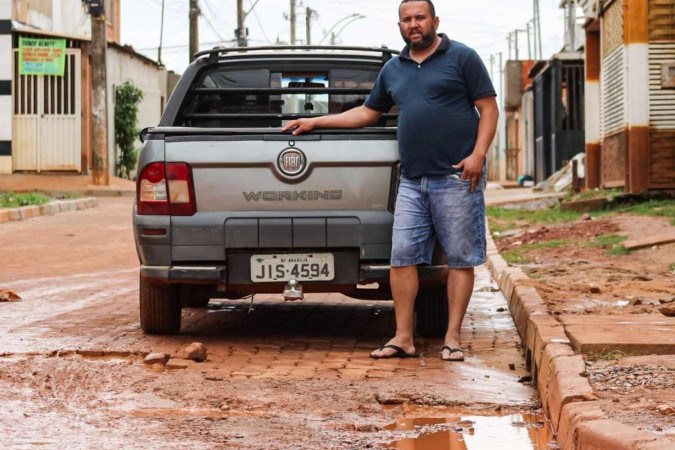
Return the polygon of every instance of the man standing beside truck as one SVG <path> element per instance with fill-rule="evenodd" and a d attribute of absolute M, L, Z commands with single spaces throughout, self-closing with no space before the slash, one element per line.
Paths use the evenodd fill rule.
<path fill-rule="evenodd" d="M 473 289 L 475 267 L 484 263 L 486 257 L 484 187 L 486 179 L 485 162 L 487 152 L 496 132 L 498 113 L 495 91 L 484 65 L 474 50 L 437 32 L 439 22 L 432 0 L 403 0 L 399 7 L 399 28 L 406 45 L 400 55 L 385 64 L 365 104 L 341 114 L 289 121 L 283 130 L 293 130 L 294 135 L 320 128 L 358 128 L 374 124 L 395 105 L 399 107 L 398 137 L 402 174 L 394 216 L 390 281 L 396 316 L 396 335 L 386 344 L 370 354 L 372 358 L 417 357 L 413 341 L 414 304 L 419 285 L 416 265 L 430 264 L 435 239 L 440 240 L 446 255 L 449 269 L 447 284 L 449 308 L 449 320 L 441 358 L 448 361 L 463 361 L 464 355 L 461 346 L 461 327 Z"/>

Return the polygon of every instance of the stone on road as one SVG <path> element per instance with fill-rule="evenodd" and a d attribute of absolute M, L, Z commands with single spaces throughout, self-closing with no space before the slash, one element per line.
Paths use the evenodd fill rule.
<path fill-rule="evenodd" d="M 394 330 L 393 302 L 356 300 L 337 294 L 309 294 L 303 303 L 284 303 L 280 295 L 256 295 L 250 311 L 250 300 L 213 300 L 207 309 L 184 309 L 182 333 L 172 336 L 149 336 L 140 331 L 138 297 L 138 264 L 130 218 L 133 198 L 103 198 L 98 208 L 0 224 L 0 246 L 13 258 L 0 260 L 0 286 L 21 293 L 22 302 L 2 304 L 0 312 L 0 382 L 4 386 L 0 394 L 0 434 L 11 446 L 157 448 L 160 441 L 163 448 L 376 448 L 403 437 L 418 436 L 421 430 L 400 432 L 384 429 L 399 416 L 440 419 L 444 417 L 523 413 L 539 407 L 535 388 L 517 381 L 527 375 L 519 338 L 505 302 L 485 268 L 478 268 L 476 287 L 462 330 L 466 361 L 458 364 L 440 360 L 441 339 L 415 339 L 420 358 L 401 360 L 372 360 L 367 354 L 390 338 Z M 167 365 L 145 365 L 142 358 L 149 351 L 173 356 Z M 197 364 L 183 351 L 197 340 L 205 348 Z M 87 359 L 76 351 L 89 351 Z M 394 406 L 382 406 L 378 398 Z"/>

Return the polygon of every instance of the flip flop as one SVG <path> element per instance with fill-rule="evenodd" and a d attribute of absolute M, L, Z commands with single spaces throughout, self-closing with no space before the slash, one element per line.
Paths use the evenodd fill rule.
<path fill-rule="evenodd" d="M 447 346 L 443 346 L 441 352 L 441 358 L 443 361 L 452 362 L 459 362 L 464 361 L 464 356 L 461 357 L 463 358 L 457 359 L 447 358 L 443 358 L 443 350 L 448 350 L 450 354 L 458 352 L 460 352 L 464 354 L 463 350 L 460 348 L 454 348 Z"/>
<path fill-rule="evenodd" d="M 381 346 L 378 350 L 382 350 L 386 348 L 390 348 L 396 351 L 393 353 L 380 356 L 376 356 L 371 354 L 369 356 L 374 359 L 383 359 L 402 358 L 400 359 L 407 358 L 416 358 L 420 356 L 416 353 L 412 354 L 406 352 L 400 347 L 393 344 L 388 344 Z"/>

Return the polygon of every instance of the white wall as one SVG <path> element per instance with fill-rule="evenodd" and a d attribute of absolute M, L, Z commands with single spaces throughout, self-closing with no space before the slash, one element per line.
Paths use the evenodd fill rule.
<path fill-rule="evenodd" d="M 12 18 L 21 24 L 37 28 L 49 32 L 70 36 L 86 37 L 91 35 L 91 26 L 88 13 L 84 4 L 81 0 L 41 0 L 37 2 L 34 0 L 7 0 L 14 5 Z"/>
<path fill-rule="evenodd" d="M 12 162 L 11 151 L 12 129 L 13 112 L 12 109 L 12 96 L 8 89 L 11 85 L 13 65 L 12 36 L 8 26 L 3 26 L 4 34 L 0 34 L 0 84 L 3 90 L 0 94 L 0 173 L 11 173 Z M 11 18 L 11 0 L 0 0 L 0 19 L 4 24 L 9 25 Z"/>
<path fill-rule="evenodd" d="M 143 99 L 139 105 L 139 114 L 138 129 L 157 125 L 161 116 L 161 104 L 166 104 L 167 96 L 166 92 L 167 80 L 167 72 L 139 57 L 135 57 L 116 47 L 108 47 L 107 62 L 108 71 L 107 75 L 108 93 L 108 136 L 110 161 L 109 159 L 110 174 L 114 176 L 118 152 L 114 139 L 114 88 L 129 80 L 143 92 Z M 139 149 L 142 144 L 138 140 L 136 144 Z"/>

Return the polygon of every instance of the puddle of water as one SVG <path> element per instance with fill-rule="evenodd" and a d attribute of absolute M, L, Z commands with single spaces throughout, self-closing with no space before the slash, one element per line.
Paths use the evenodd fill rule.
<path fill-rule="evenodd" d="M 388 448 L 407 450 L 481 450 L 485 449 L 498 450 L 551 450 L 559 448 L 554 439 L 550 423 L 541 416 L 533 414 L 512 414 L 499 417 L 491 416 L 476 416 L 451 413 L 443 417 L 429 418 L 412 418 L 404 416 L 397 418 L 395 422 L 385 428 L 391 431 L 413 431 L 418 437 L 401 439 L 384 446 Z"/>

